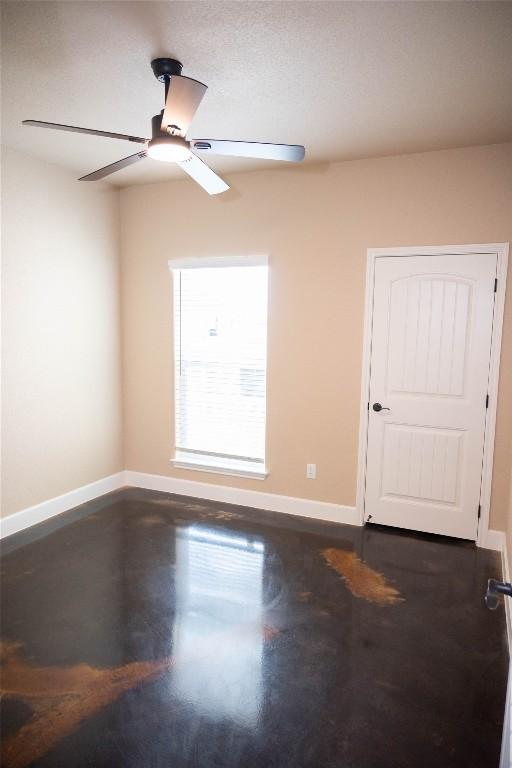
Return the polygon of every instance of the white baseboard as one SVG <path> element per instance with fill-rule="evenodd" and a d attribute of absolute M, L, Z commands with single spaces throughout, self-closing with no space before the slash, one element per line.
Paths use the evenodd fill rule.
<path fill-rule="evenodd" d="M 511 743 L 512 739 L 511 724 L 511 676 L 509 671 L 506 700 L 501 750 L 500 763 L 500 768 L 511 768 L 512 763 L 511 756 Z"/>
<path fill-rule="evenodd" d="M 125 472 L 119 472 L 66 493 L 7 516 L 0 520 L 0 538 L 6 537 L 30 527 L 112 491 L 122 488 L 125 483 Z"/>
<path fill-rule="evenodd" d="M 360 519 L 355 507 L 326 502 L 310 500 L 263 492 L 175 478 L 168 476 L 154 475 L 131 471 L 125 471 L 125 485 L 199 498 L 300 516 L 314 519 L 360 526 Z"/>
<path fill-rule="evenodd" d="M 505 533 L 499 530 L 489 529 L 484 535 L 481 542 L 480 546 L 483 548 L 493 550 L 498 552 L 503 553 L 505 546 Z"/>
<path fill-rule="evenodd" d="M 361 520 L 356 507 L 244 489 L 127 470 L 115 474 L 0 519 L 0 539 L 9 536 L 112 491 L 129 486 L 188 496 L 300 516 L 312 519 L 361 526 Z M 502 552 L 502 557 L 506 558 L 505 533 L 490 529 L 484 537 L 482 547 Z M 509 617 L 510 639 L 512 644 L 512 616 Z M 504 579 L 508 581 L 508 559 L 505 572 L 504 564 Z"/>

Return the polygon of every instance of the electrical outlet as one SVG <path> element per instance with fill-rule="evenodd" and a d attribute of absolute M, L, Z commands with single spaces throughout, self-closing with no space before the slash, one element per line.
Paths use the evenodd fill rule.
<path fill-rule="evenodd" d="M 307 479 L 316 479 L 316 464 L 307 464 L 306 475 Z"/>

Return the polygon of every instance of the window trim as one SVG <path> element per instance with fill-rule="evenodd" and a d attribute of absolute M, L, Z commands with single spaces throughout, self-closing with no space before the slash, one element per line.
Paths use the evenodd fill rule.
<path fill-rule="evenodd" d="M 265 468 L 261 470 L 239 469 L 231 469 L 221 465 L 220 462 L 210 464 L 208 463 L 201 463 L 174 458 L 169 461 L 176 469 L 182 469 L 205 472 L 214 474 L 218 474 L 245 478 L 249 479 L 264 480 L 268 477 L 268 472 Z"/>
<path fill-rule="evenodd" d="M 219 456 L 212 456 L 211 461 L 202 457 L 200 461 L 189 459 L 180 454 L 179 449 L 175 447 L 175 456 L 169 460 L 174 468 L 260 480 L 265 480 L 269 473 L 266 466 L 267 448 L 265 444 L 265 459 L 258 468 L 251 468 L 249 461 L 246 467 L 237 468 L 223 463 Z M 175 273 L 185 269 L 263 266 L 269 267 L 269 255 L 255 254 L 257 255 L 231 256 L 196 256 L 168 259 L 168 267 L 174 282 Z M 267 442 L 268 433 L 267 429 L 268 405 L 268 374 L 266 378 L 265 442 Z M 267 304 L 267 345 L 268 343 L 268 302 Z M 266 370 L 268 373 L 268 346 L 267 348 Z M 176 393 L 176 386 L 174 386 L 174 396 Z M 174 436 L 176 440 L 176 431 Z"/>
<path fill-rule="evenodd" d="M 194 257 L 187 257 L 172 259 L 168 260 L 168 267 L 171 272 L 175 270 L 205 268 L 226 267 L 263 266 L 268 266 L 268 255 L 248 255 L 246 256 L 216 256 Z"/>

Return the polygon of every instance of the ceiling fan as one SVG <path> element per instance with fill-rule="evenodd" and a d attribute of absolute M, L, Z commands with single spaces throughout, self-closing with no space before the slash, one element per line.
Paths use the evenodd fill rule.
<path fill-rule="evenodd" d="M 206 85 L 196 80 L 181 75 L 182 65 L 179 61 L 168 58 L 156 58 L 151 64 L 155 77 L 165 85 L 165 108 L 152 118 L 152 138 L 148 139 L 130 135 L 33 120 L 23 120 L 23 125 L 33 126 L 120 139 L 145 145 L 140 151 L 82 177 L 79 181 L 96 181 L 148 157 L 161 161 L 177 163 L 180 167 L 211 195 L 226 191 L 229 187 L 214 171 L 199 158 L 196 152 L 208 154 L 298 162 L 304 160 L 305 152 L 304 146 L 281 144 L 210 139 L 187 139 L 186 134 L 207 89 Z"/>

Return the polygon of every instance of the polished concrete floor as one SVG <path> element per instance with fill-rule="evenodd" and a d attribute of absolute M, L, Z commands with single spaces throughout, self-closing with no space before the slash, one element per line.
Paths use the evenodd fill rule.
<path fill-rule="evenodd" d="M 4 544 L 2 579 L 2 765 L 6 768 L 37 766 L 44 768 L 415 768 L 482 768 L 498 766 L 507 668 L 504 610 L 488 611 L 482 603 L 487 577 L 501 575 L 497 555 L 465 543 L 371 527 L 360 529 L 129 488 L 102 498 L 10 538 Z"/>

